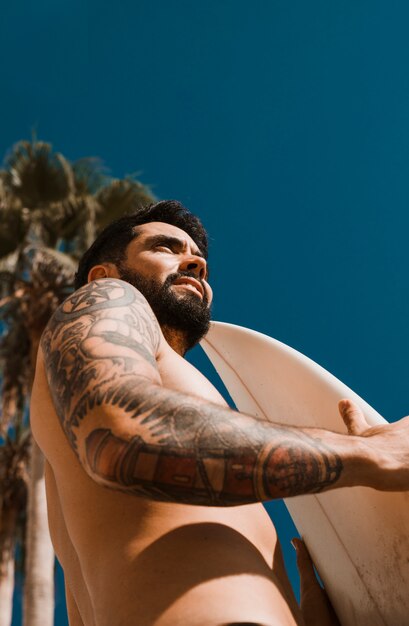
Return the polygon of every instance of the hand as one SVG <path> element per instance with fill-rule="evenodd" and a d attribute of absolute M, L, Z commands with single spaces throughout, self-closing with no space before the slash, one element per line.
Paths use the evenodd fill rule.
<path fill-rule="evenodd" d="M 300 539 L 293 539 L 292 543 L 296 550 L 297 566 L 300 576 L 300 606 L 302 615 L 306 626 L 340 626 L 340 623 L 325 591 L 320 585 L 315 573 L 312 561 L 304 542 Z"/>
<path fill-rule="evenodd" d="M 371 461 L 367 485 L 379 490 L 390 491 L 404 491 L 409 490 L 409 416 L 393 423 L 371 427 L 367 422 L 361 409 L 350 400 L 341 400 L 338 406 L 349 435 L 365 438 L 365 442 L 368 453 L 368 457 Z"/>

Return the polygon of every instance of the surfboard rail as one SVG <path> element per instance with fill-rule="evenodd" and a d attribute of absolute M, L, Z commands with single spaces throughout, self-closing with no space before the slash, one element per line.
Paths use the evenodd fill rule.
<path fill-rule="evenodd" d="M 298 530 L 306 543 L 339 618 L 342 626 L 409 626 L 409 493 L 382 492 L 362 487 L 354 487 L 285 499 L 285 503 Z M 371 426 L 385 423 L 384 418 L 365 401 L 329 372 L 301 353 L 277 340 L 256 331 L 223 322 L 212 322 L 210 331 L 200 344 L 215 368 L 239 410 L 245 413 L 265 418 L 276 423 L 302 427 L 317 427 L 345 433 L 345 427 L 338 412 L 338 400 L 347 397 L 359 404 Z"/>

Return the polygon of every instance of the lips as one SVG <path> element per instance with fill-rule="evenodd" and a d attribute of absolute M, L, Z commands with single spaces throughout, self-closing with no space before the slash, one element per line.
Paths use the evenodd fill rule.
<path fill-rule="evenodd" d="M 184 284 L 190 285 L 192 286 L 198 291 L 202 298 L 203 298 L 204 294 L 204 290 L 203 287 L 199 281 L 191 277 L 182 277 L 176 280 L 175 280 L 173 284 L 177 285 Z"/>

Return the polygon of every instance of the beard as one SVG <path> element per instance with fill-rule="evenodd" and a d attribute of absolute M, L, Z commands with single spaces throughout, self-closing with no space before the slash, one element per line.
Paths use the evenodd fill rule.
<path fill-rule="evenodd" d="M 136 272 L 119 264 L 117 268 L 121 279 L 131 284 L 143 294 L 151 307 L 161 327 L 166 327 L 182 333 L 185 341 L 186 351 L 190 349 L 200 341 L 207 333 L 210 326 L 211 312 L 206 291 L 204 291 L 202 299 L 194 294 L 189 292 L 177 295 L 172 291 L 171 286 L 176 279 L 183 277 L 191 277 L 201 281 L 195 275 L 189 272 L 180 272 L 169 275 L 163 284 L 153 279 L 147 279 Z"/>

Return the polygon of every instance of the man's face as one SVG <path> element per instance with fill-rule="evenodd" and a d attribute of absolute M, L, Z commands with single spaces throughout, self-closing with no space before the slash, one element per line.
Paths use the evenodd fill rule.
<path fill-rule="evenodd" d="M 125 260 L 117 269 L 120 277 L 139 289 L 146 298 L 157 318 L 160 325 L 184 332 L 186 340 L 186 350 L 194 346 L 208 331 L 210 319 L 210 306 L 212 299 L 212 291 L 207 281 L 207 264 L 196 244 L 186 232 L 175 226 L 160 222 L 152 222 L 137 227 L 137 237 L 128 245 Z"/>

